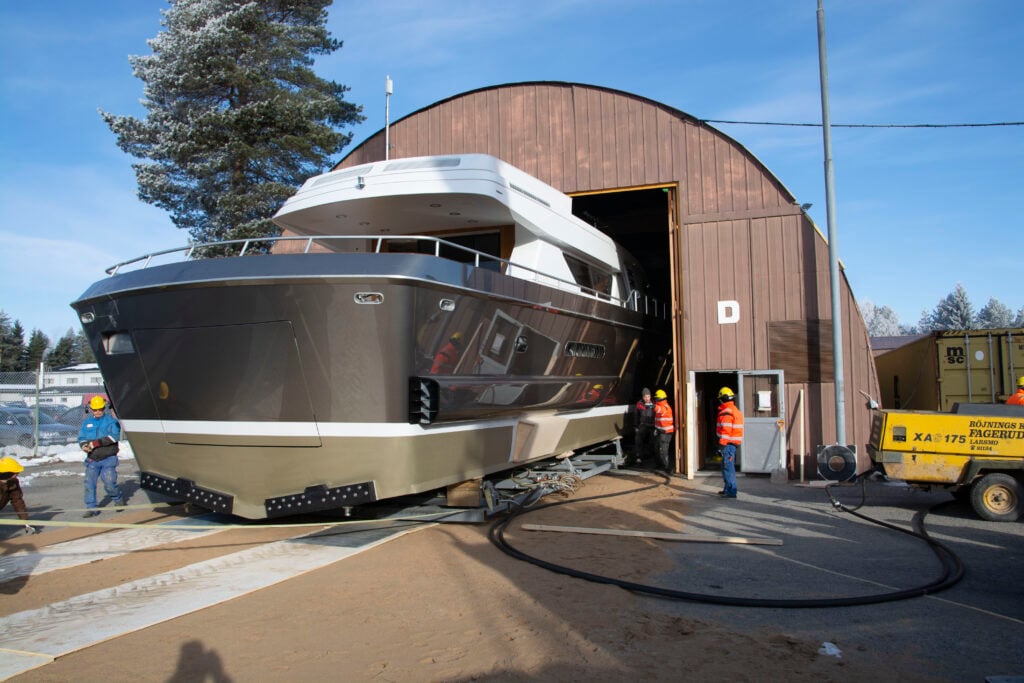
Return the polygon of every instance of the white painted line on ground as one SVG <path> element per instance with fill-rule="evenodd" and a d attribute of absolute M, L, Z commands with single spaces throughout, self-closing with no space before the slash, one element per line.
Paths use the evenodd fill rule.
<path fill-rule="evenodd" d="M 4 681 L 11 677 L 50 663 L 55 660 L 52 656 L 16 651 L 0 647 L 0 681 Z"/>
<path fill-rule="evenodd" d="M 203 537 L 224 530 L 212 526 L 208 531 L 186 531 L 160 526 L 135 529 L 126 529 L 56 544 L 33 551 L 22 551 L 0 558 L 0 581 L 9 581 L 20 577 L 36 575 L 89 563 L 98 560 L 119 556 L 136 550 Z"/>
<path fill-rule="evenodd" d="M 36 657 L 17 658 L 32 666 L 16 670 L 14 658 L 5 657 L 0 672 L 5 678 L 38 666 L 37 656 L 55 658 L 118 636 L 227 601 L 330 564 L 429 525 L 418 525 L 346 534 L 316 535 L 276 542 L 202 562 L 107 589 L 81 595 L 38 609 L 23 611 L 0 619 L 0 647 Z"/>

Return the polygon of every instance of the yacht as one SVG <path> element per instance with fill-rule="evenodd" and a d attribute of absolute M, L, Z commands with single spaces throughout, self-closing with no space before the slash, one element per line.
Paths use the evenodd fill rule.
<path fill-rule="evenodd" d="M 489 154 L 467 154 L 385 160 L 310 178 L 274 215 L 280 237 L 187 245 L 116 264 L 73 303 L 97 359 L 110 397 L 137 457 L 143 488 L 182 498 L 206 509 L 257 519 L 339 508 L 457 485 L 618 437 L 626 420 L 639 339 L 653 313 L 639 264 L 605 234 L 573 215 L 569 196 Z"/>

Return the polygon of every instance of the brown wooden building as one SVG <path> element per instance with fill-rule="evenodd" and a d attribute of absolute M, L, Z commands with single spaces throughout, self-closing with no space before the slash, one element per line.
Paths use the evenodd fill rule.
<path fill-rule="evenodd" d="M 574 197 L 574 212 L 611 235 L 639 259 L 657 286 L 649 293 L 671 305 L 672 327 L 662 348 L 650 347 L 638 384 L 665 388 L 675 399 L 679 468 L 689 476 L 714 465 L 711 455 L 717 391 L 725 385 L 740 393 L 748 424 L 747 442 L 739 455 L 741 471 L 768 472 L 787 467 L 792 478 L 800 475 L 801 455 L 808 479 L 814 477 L 816 446 L 836 442 L 831 306 L 827 241 L 791 194 L 771 172 L 737 141 L 679 110 L 642 97 L 602 87 L 560 82 L 531 82 L 494 86 L 457 95 L 416 111 L 389 126 L 390 159 L 438 154 L 483 153 L 494 155 Z M 865 396 L 878 397 L 878 386 L 867 331 L 844 275 L 841 288 L 847 443 L 856 444 L 861 471 L 869 466 L 866 449 L 871 417 Z M 383 129 L 355 148 L 337 167 L 345 168 L 385 159 L 385 133 Z"/>

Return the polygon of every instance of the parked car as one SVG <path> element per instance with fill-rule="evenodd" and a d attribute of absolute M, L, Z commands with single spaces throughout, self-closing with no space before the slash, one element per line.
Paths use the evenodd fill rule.
<path fill-rule="evenodd" d="M 35 411 L 31 409 L 4 406 L 0 408 L 0 445 L 19 445 L 30 448 L 34 446 L 34 425 Z M 79 428 L 58 422 L 41 411 L 39 415 L 39 445 L 44 446 L 49 445 L 73 443 L 77 442 Z"/>
<path fill-rule="evenodd" d="M 40 403 L 38 406 L 40 413 L 45 413 L 56 421 L 60 422 L 59 416 L 66 411 L 66 406 L 59 404 Z M 31 411 L 35 411 L 35 406 L 29 407 L 27 408 Z"/>
<path fill-rule="evenodd" d="M 83 405 L 77 405 L 66 409 L 58 415 L 53 418 L 58 422 L 72 426 L 79 430 L 85 418 L 90 412 L 87 406 Z"/>

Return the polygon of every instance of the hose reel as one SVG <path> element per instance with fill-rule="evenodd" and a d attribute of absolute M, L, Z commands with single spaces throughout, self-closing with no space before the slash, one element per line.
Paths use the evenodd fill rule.
<path fill-rule="evenodd" d="M 817 451 L 817 467 L 819 477 L 829 481 L 843 482 L 855 479 L 857 475 L 857 462 L 855 446 L 834 445 L 823 446 L 819 445 Z"/>

